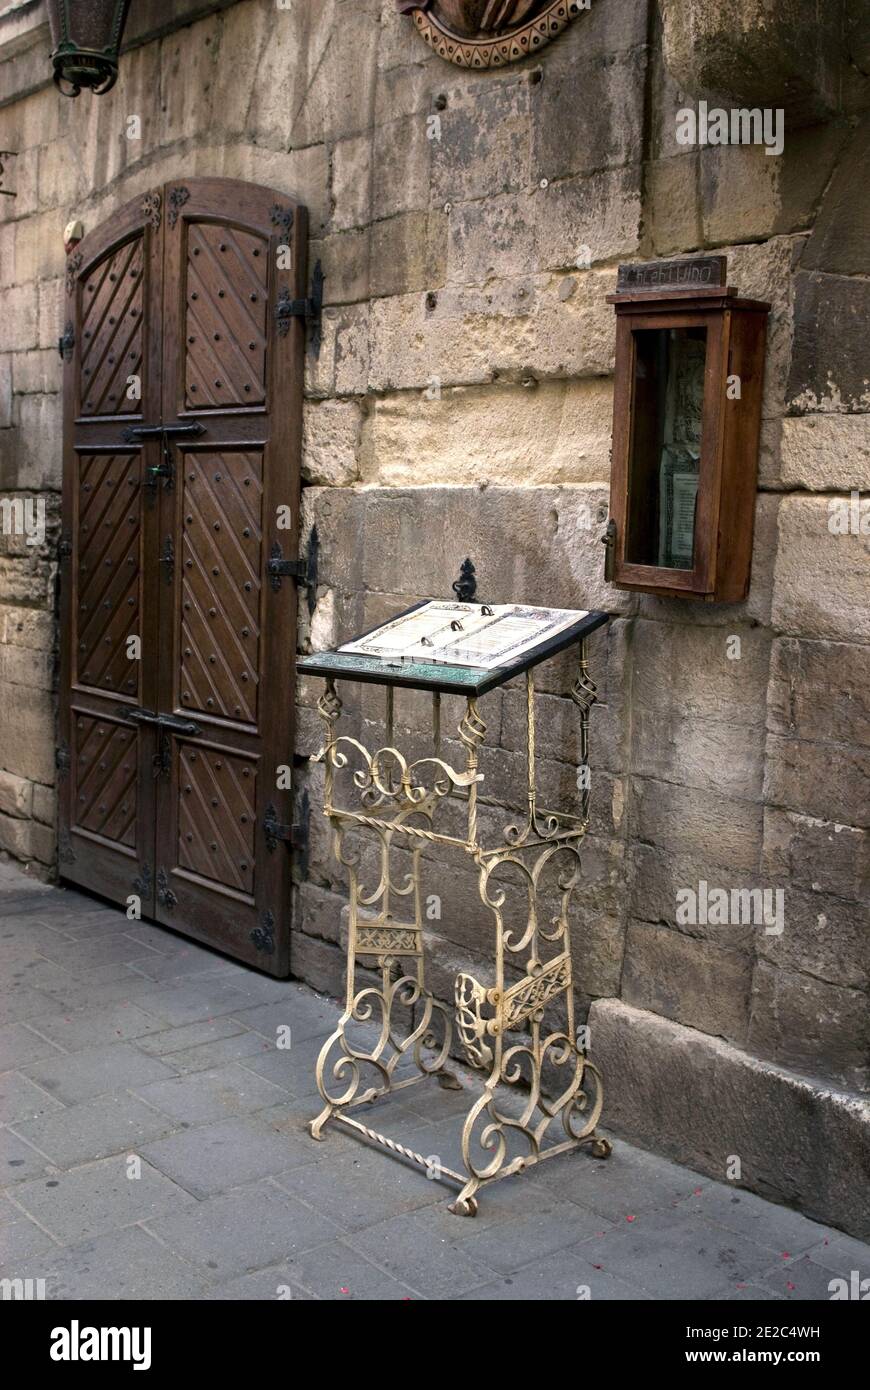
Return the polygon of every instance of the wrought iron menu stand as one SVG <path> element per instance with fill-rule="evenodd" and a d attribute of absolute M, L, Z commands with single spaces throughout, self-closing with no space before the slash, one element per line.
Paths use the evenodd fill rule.
<path fill-rule="evenodd" d="M 350 891 L 345 1010 L 320 1053 L 315 1074 L 324 1109 L 309 1126 L 315 1140 L 332 1120 L 461 1187 L 449 1210 L 462 1215 L 476 1215 L 478 1188 L 585 1144 L 596 1158 L 609 1157 L 611 1145 L 595 1132 L 603 1102 L 602 1082 L 575 1030 L 569 914 L 589 812 L 589 712 L 597 693 L 587 667 L 586 636 L 608 620 L 605 613 L 580 614 L 570 628 L 508 665 L 491 670 L 413 661 L 397 665 L 340 651 L 299 659 L 298 670 L 327 678 L 318 708 L 325 727 L 325 744 L 318 757 L 325 766 L 324 812 L 331 824 L 333 852 L 348 871 Z M 446 1067 L 452 1044 L 451 1012 L 426 989 L 424 959 L 424 901 L 419 860 L 427 842 L 463 851 L 477 865 L 480 898 L 494 919 L 494 968 L 489 985 L 463 972 L 455 979 L 455 1025 L 465 1058 L 487 1078 L 464 1121 L 461 1140 L 464 1173 L 437 1164 L 363 1123 L 349 1113 L 433 1075 L 448 1088 L 460 1087 Z M 479 754 L 487 730 L 477 702 L 484 693 L 524 672 L 526 687 L 527 745 L 527 811 L 523 823 L 505 826 L 502 845 L 482 844 L 478 821 L 482 797 Z M 536 779 L 534 666 L 572 645 L 578 648 L 577 674 L 571 694 L 579 712 L 578 811 L 570 814 L 539 808 Z M 385 685 L 387 744 L 370 752 L 359 740 L 337 732 L 343 704 L 335 688 L 338 678 Z M 432 692 L 433 749 L 430 755 L 409 760 L 393 743 L 394 691 L 403 687 Z M 457 733 L 465 755 L 456 769 L 441 755 L 441 694 L 461 694 L 467 702 Z M 528 896 L 519 933 L 504 921 L 505 888 L 494 877 L 508 863 L 519 876 Z M 351 830 L 372 834 L 379 852 L 379 881 L 372 890 L 362 887 L 360 850 L 344 843 Z M 433 828 L 437 811 L 460 801 L 465 837 Z M 344 770 L 359 794 L 359 809 L 336 805 L 336 777 Z M 543 875 L 552 861 L 556 910 L 549 921 L 541 920 Z M 378 969 L 381 982 L 356 988 L 357 961 Z M 410 851 L 411 872 L 397 877 L 390 860 L 398 846 Z M 360 1023 L 375 1033 L 360 1044 L 351 1035 Z M 401 1062 L 414 1063 L 415 1075 L 396 1077 Z"/>

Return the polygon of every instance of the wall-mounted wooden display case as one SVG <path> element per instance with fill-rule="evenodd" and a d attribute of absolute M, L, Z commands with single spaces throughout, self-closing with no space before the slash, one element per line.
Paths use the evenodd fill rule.
<path fill-rule="evenodd" d="M 727 262 L 724 256 L 620 266 L 617 292 L 609 297 L 617 317 L 610 517 L 607 533 L 607 578 L 619 588 L 723 602 L 739 601 L 748 593 L 751 564 L 768 303 L 742 298 L 726 282 Z"/>

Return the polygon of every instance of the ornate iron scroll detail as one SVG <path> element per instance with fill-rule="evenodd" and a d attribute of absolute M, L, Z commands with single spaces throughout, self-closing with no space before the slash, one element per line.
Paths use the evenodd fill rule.
<path fill-rule="evenodd" d="M 150 865 L 146 862 L 141 865 L 141 869 L 139 874 L 133 881 L 132 885 L 135 892 L 142 898 L 150 898 L 152 890 L 152 871 Z"/>
<path fill-rule="evenodd" d="M 268 909 L 261 917 L 261 925 L 253 929 L 250 934 L 250 938 L 258 952 L 273 954 L 275 949 L 274 931 L 275 923 L 274 914 Z"/>
<path fill-rule="evenodd" d="M 274 204 L 271 209 L 270 214 L 270 220 L 273 225 L 280 230 L 284 237 L 288 237 L 293 226 L 294 222 L 294 212 L 292 208 L 286 207 L 279 204 Z"/>
<path fill-rule="evenodd" d="M 142 214 L 154 229 L 159 229 L 161 221 L 162 209 L 162 198 L 159 192 L 155 191 L 144 195 L 141 205 Z"/>
<path fill-rule="evenodd" d="M 168 202 L 169 206 L 168 221 L 170 228 L 174 228 L 177 222 L 181 209 L 188 201 L 190 196 L 189 189 L 184 186 L 174 186 L 170 192 Z"/>
<path fill-rule="evenodd" d="M 75 251 L 67 257 L 65 277 L 65 286 L 67 296 L 71 296 L 74 291 L 77 277 L 83 263 L 83 253 L 79 251 Z"/>
<path fill-rule="evenodd" d="M 289 331 L 290 323 L 293 316 L 293 299 L 287 286 L 282 286 L 279 291 L 275 302 L 274 315 L 276 330 L 280 337 L 285 337 Z"/>
<path fill-rule="evenodd" d="M 166 870 L 161 868 L 158 872 L 157 877 L 157 900 L 160 905 L 169 910 L 176 906 L 178 900 L 176 896 L 169 886 L 169 882 Z"/>
<path fill-rule="evenodd" d="M 590 8 L 590 0 L 421 0 L 396 0 L 399 12 L 410 13 L 421 36 L 439 56 L 461 67 L 477 69 L 496 68 L 534 55 L 562 33 L 581 12 Z"/>
<path fill-rule="evenodd" d="M 580 817 L 536 810 L 534 685 L 528 673 L 528 820 L 523 829 L 507 826 L 505 844 L 488 847 L 478 838 L 479 751 L 487 730 L 474 699 L 469 699 L 458 732 L 465 756 L 463 769 L 452 768 L 437 756 L 410 761 L 394 746 L 369 751 L 357 739 L 336 733 L 342 705 L 330 680 L 317 705 L 327 733 L 319 758 L 325 770 L 324 809 L 331 826 L 334 856 L 350 875 L 346 1009 L 318 1057 L 315 1080 L 325 1107 L 309 1127 L 317 1140 L 329 1122 L 340 1123 L 409 1161 L 431 1167 L 421 1155 L 350 1116 L 352 1110 L 434 1074 L 443 1085 L 460 1086 L 444 1067 L 451 1048 L 452 1018 L 425 986 L 421 857 L 427 842 L 462 848 L 478 867 L 479 895 L 494 923 L 495 957 L 491 984 L 461 972 L 455 979 L 455 1017 L 459 1041 L 470 1064 L 485 1074 L 483 1093 L 471 1104 L 462 1129 L 463 1172 L 440 1167 L 429 1175 L 455 1182 L 460 1190 L 451 1211 L 474 1216 L 480 1187 L 553 1156 L 587 1146 L 594 1157 L 607 1158 L 611 1144 L 596 1132 L 603 1101 L 601 1077 L 581 1047 L 575 1025 L 569 906 L 580 875 L 580 849 L 587 827 L 588 805 Z M 581 642 L 578 677 L 572 695 L 581 712 L 581 755 L 586 760 L 589 709 L 596 695 Z M 438 832 L 433 821 L 448 799 L 466 807 L 466 834 Z M 381 980 L 357 990 L 355 966 L 374 957 Z M 371 838 L 376 851 L 371 883 L 363 882 L 363 857 L 357 839 Z M 336 786 L 350 783 L 363 809 L 336 804 Z M 403 1060 L 413 1060 L 416 1073 L 397 1081 L 396 1072 Z M 397 847 L 412 860 L 398 872 L 394 860 Z M 387 728 L 392 728 L 392 704 L 388 699 Z"/>
<path fill-rule="evenodd" d="M 475 566 L 469 557 L 461 563 L 459 577 L 451 586 L 460 602 L 471 602 L 475 597 L 477 590 L 477 581 L 475 575 Z"/>

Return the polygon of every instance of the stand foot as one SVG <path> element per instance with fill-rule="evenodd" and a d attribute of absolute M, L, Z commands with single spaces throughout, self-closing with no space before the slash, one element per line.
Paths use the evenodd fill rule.
<path fill-rule="evenodd" d="M 468 1217 L 476 1217 L 478 1210 L 478 1204 L 476 1198 L 472 1197 L 464 1198 L 460 1196 L 453 1203 L 449 1204 L 448 1209 L 452 1214 Z"/>
<path fill-rule="evenodd" d="M 602 1161 L 611 1157 L 613 1147 L 611 1141 L 599 1136 L 594 1136 L 589 1146 L 591 1156 Z"/>
<path fill-rule="evenodd" d="M 440 1071 L 433 1073 L 436 1077 L 438 1084 L 441 1088 L 446 1090 L 461 1091 L 463 1088 L 462 1084 L 454 1074 L 448 1071 Z"/>

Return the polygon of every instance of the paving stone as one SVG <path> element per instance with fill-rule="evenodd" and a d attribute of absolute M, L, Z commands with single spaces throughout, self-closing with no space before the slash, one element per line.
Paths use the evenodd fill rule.
<path fill-rule="evenodd" d="M 420 1213 L 402 1213 L 355 1234 L 350 1239 L 350 1243 L 372 1261 L 389 1271 L 396 1278 L 411 1285 L 427 1298 L 453 1298 L 492 1279 L 492 1267 L 465 1254 L 465 1247 L 451 1246 L 435 1235 L 420 1221 Z"/>
<path fill-rule="evenodd" d="M 5 1127 L 0 1130 L 0 1187 L 8 1188 L 17 1183 L 54 1171 L 51 1163 L 46 1158 L 11 1129 Z"/>
<path fill-rule="evenodd" d="M 601 1264 L 603 1270 L 635 1283 L 655 1299 L 689 1298 L 705 1299 L 723 1290 L 724 1286 L 756 1280 L 773 1264 L 770 1249 L 733 1232 L 725 1231 L 700 1217 L 661 1211 L 638 1215 L 633 1223 L 613 1228 L 600 1238 L 594 1238 L 595 1256 L 592 1262 Z"/>
<path fill-rule="evenodd" d="M 394 1278 L 344 1242 L 339 1240 L 321 1246 L 289 1259 L 285 1266 L 291 1281 L 296 1282 L 317 1297 L 324 1300 L 359 1301 L 389 1301 L 413 1299 L 417 1296 L 410 1286 Z"/>
<path fill-rule="evenodd" d="M 126 1154 L 84 1166 L 50 1179 L 26 1183 L 16 1188 L 16 1199 L 30 1216 L 59 1241 L 68 1244 L 173 1212 L 175 1220 L 194 1199 L 146 1162 L 142 1162 L 140 1178 L 128 1178 Z"/>
<path fill-rule="evenodd" d="M 316 1209 L 327 1213 L 347 1231 L 358 1231 L 400 1213 L 409 1214 L 438 1200 L 450 1200 L 446 1189 L 426 1179 L 423 1170 L 400 1162 L 380 1149 L 374 1150 L 348 1136 L 347 1146 L 333 1157 L 329 1150 L 333 1135 L 321 1142 L 308 1140 L 315 1150 L 313 1161 L 288 1173 L 279 1173 L 275 1179 L 282 1187 L 303 1199 Z"/>
<path fill-rule="evenodd" d="M 780 1296 L 759 1284 L 750 1282 L 743 1284 L 736 1284 L 733 1289 L 714 1295 L 711 1301 L 730 1301 L 754 1303 L 760 1301 L 782 1301 Z"/>
<path fill-rule="evenodd" d="M 812 1252 L 825 1241 L 839 1234 L 790 1209 L 774 1205 L 748 1191 L 737 1191 L 722 1184 L 713 1183 L 699 1176 L 695 1192 L 677 1208 L 682 1213 L 697 1213 L 719 1226 L 746 1236 L 778 1253 L 787 1250 L 793 1254 Z"/>
<path fill-rule="evenodd" d="M 170 1300 L 190 1300 L 204 1297 L 209 1287 L 201 1273 L 173 1254 L 161 1243 L 138 1225 L 66 1247 L 60 1254 L 47 1252 L 28 1266 L 46 1279 L 46 1295 L 49 1300 L 98 1300 L 109 1301 Z"/>
<path fill-rule="evenodd" d="M 537 1170 L 541 1183 L 564 1199 L 574 1201 L 614 1222 L 623 1220 L 627 1214 L 663 1208 L 671 1209 L 688 1197 L 699 1183 L 709 1181 L 673 1163 L 615 1140 L 610 1159 L 596 1160 L 582 1150 L 546 1162 Z"/>
<path fill-rule="evenodd" d="M 307 1076 L 290 1072 L 287 1061 L 288 1053 L 276 1048 L 268 1048 L 265 1052 L 245 1057 L 240 1064 L 254 1073 L 267 1079 L 282 1089 L 286 1094 L 311 1093 L 314 1084 L 314 1072 Z M 323 1107 L 318 1095 L 319 1108 Z M 316 1106 L 313 1114 L 317 1113 Z"/>
<path fill-rule="evenodd" d="M 596 1213 L 553 1199 L 548 1204 L 543 1194 L 538 1192 L 534 1201 L 524 1201 L 511 1222 L 509 1232 L 499 1225 L 478 1235 L 473 1233 L 462 1241 L 463 1250 L 489 1267 L 508 1275 L 515 1269 L 518 1260 L 529 1261 L 550 1256 L 567 1246 L 576 1244 L 606 1227 L 607 1223 Z M 519 1202 L 520 1194 L 514 1199 Z"/>
<path fill-rule="evenodd" d="M 277 1000 L 235 1013 L 238 1019 L 261 1034 L 274 1044 L 278 1029 L 289 1027 L 291 1031 L 291 1041 L 294 1045 L 315 1039 L 325 1039 L 335 1027 L 336 1017 L 335 1005 L 322 1003 L 304 995 L 300 990 Z"/>
<path fill-rule="evenodd" d="M 851 1289 L 849 1269 L 843 1269 L 836 1274 L 819 1264 L 807 1255 L 798 1260 L 783 1264 L 781 1268 L 771 1272 L 757 1282 L 785 1301 L 829 1301 L 838 1287 L 833 1281 L 839 1278 L 846 1280 L 847 1288 Z M 870 1277 L 870 1265 L 865 1265 L 860 1277 Z"/>
<path fill-rule="evenodd" d="M 50 994 L 25 986 L 18 985 L 13 989 L 6 989 L 0 992 L 0 1027 L 9 1023 L 49 1012 L 54 1005 Z"/>
<path fill-rule="evenodd" d="M 222 1064 L 261 1056 L 273 1049 L 269 1042 L 259 1034 L 250 1030 L 171 1053 L 171 1065 L 181 1072 L 192 1073 L 214 1068 Z"/>
<path fill-rule="evenodd" d="M 283 1262 L 289 1255 L 321 1244 L 340 1232 L 333 1221 L 268 1182 L 261 1182 L 209 1198 L 169 1217 L 148 1221 L 148 1228 L 174 1252 L 197 1265 L 217 1282 Z"/>
<path fill-rule="evenodd" d="M 137 1046 L 150 1055 L 163 1057 L 208 1043 L 216 1041 L 245 1032 L 243 1026 L 230 1017 L 215 1018 L 173 1028 L 163 1028 L 160 1032 L 137 1039 Z"/>
<path fill-rule="evenodd" d="M 26 1277 L 27 1262 L 47 1251 L 53 1252 L 57 1250 L 57 1245 L 45 1231 L 26 1215 L 20 1212 L 16 1212 L 18 1219 L 3 1225 L 0 1246 L 0 1277 Z M 37 1265 L 44 1263 L 40 1258 Z M 34 1277 L 42 1277 L 38 1273 Z"/>
<path fill-rule="evenodd" d="M 290 1273 L 286 1264 L 282 1264 L 241 1276 L 210 1289 L 206 1297 L 215 1301 L 314 1301 L 314 1296 L 291 1280 Z"/>
<path fill-rule="evenodd" d="M 224 1067 L 189 1074 L 136 1088 L 138 1094 L 151 1105 L 178 1121 L 191 1125 L 199 1125 L 272 1107 L 281 1099 L 282 1092 L 268 1081 L 231 1063 Z"/>
<path fill-rule="evenodd" d="M 250 1006 L 250 998 L 240 989 L 222 978 L 213 982 L 206 980 L 147 988 L 142 992 L 136 994 L 136 1002 L 149 1013 L 173 1026 L 178 1026 L 236 1012 Z"/>
<path fill-rule="evenodd" d="M 141 1052 L 130 1042 L 119 1042 L 98 1047 L 89 1048 L 57 1058 L 46 1060 L 27 1068 L 27 1075 L 62 1102 L 72 1104 L 106 1092 L 133 1087 L 176 1074 L 171 1067 Z"/>
<path fill-rule="evenodd" d="M 103 969 L 90 972 L 89 976 L 79 977 L 65 970 L 63 981 L 48 984 L 45 991 L 52 999 L 54 1007 L 63 1006 L 67 1011 L 91 1006 L 98 1008 L 120 1000 L 136 1001 L 136 996 L 144 988 L 142 979 L 127 964 L 107 966 Z"/>
<path fill-rule="evenodd" d="M 15 1130 L 62 1169 L 116 1154 L 136 1152 L 141 1144 L 170 1132 L 175 1126 L 175 1120 L 126 1092 L 105 1094 L 92 1100 L 43 1115 L 38 1119 L 19 1123 Z"/>
<path fill-rule="evenodd" d="M 26 1024 L 15 1022 L 0 1028 L 0 1072 L 10 1070 L 25 1062 L 34 1062 L 46 1057 L 59 1055 L 60 1049 L 31 1029 Z"/>
<path fill-rule="evenodd" d="M 125 1040 L 160 1031 L 162 1024 L 128 1001 L 118 1001 L 100 1009 L 86 1008 L 60 1013 L 56 1011 L 44 1016 L 34 1016 L 30 1025 L 45 1038 L 69 1052 L 90 1048 L 120 1040 Z"/>
<path fill-rule="evenodd" d="M 524 1265 L 511 1274 L 466 1293 L 463 1301 L 623 1301 L 644 1301 L 650 1298 L 634 1284 L 616 1275 L 594 1267 L 590 1261 L 588 1247 L 581 1245 L 562 1249 Z"/>
<path fill-rule="evenodd" d="M 61 1109 L 61 1103 L 32 1081 L 19 1072 L 15 1071 L 0 1075 L 0 1123 L 12 1124 L 34 1118 L 47 1111 Z"/>
<path fill-rule="evenodd" d="M 151 949 L 119 934 L 116 938 L 94 942 L 59 941 L 41 946 L 42 952 L 52 961 L 79 975 L 89 974 L 94 968 L 124 964 L 142 958 L 157 957 Z"/>
<path fill-rule="evenodd" d="M 145 1157 L 161 1171 L 195 1195 L 202 1197 L 278 1173 L 296 1164 L 312 1162 L 310 1150 L 253 1118 L 231 1118 L 189 1129 L 145 1146 L 142 1151 Z"/>
<path fill-rule="evenodd" d="M 40 955 L 21 963 L 19 968 L 11 969 L 3 968 L 3 977 L 9 984 L 24 985 L 34 989 L 49 992 L 61 991 L 76 978 L 65 968 Z"/>
<path fill-rule="evenodd" d="M 841 1275 L 853 1269 L 861 1270 L 862 1277 L 870 1277 L 870 1246 L 838 1231 L 831 1231 L 829 1236 L 809 1252 L 814 1263 Z"/>

